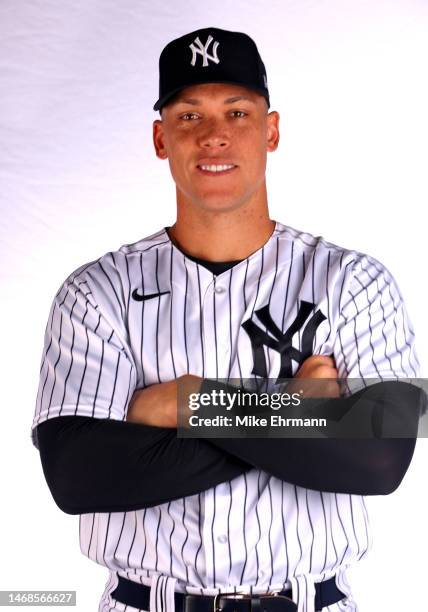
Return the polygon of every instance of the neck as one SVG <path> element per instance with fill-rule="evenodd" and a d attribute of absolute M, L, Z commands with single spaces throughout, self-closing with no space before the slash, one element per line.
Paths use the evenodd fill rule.
<path fill-rule="evenodd" d="M 239 208 L 231 211 L 221 212 L 192 207 L 188 205 L 181 205 L 178 201 L 177 212 L 177 219 L 174 225 L 170 227 L 168 232 L 171 239 L 182 251 L 194 257 L 210 261 L 231 261 L 245 259 L 264 245 L 273 233 L 275 226 L 275 222 L 269 218 L 267 202 L 260 206 L 251 206 Z"/>

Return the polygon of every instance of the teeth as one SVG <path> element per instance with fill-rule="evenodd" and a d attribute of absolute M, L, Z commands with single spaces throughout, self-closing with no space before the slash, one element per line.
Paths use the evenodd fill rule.
<path fill-rule="evenodd" d="M 234 168 L 233 164 L 227 164 L 222 165 L 200 165 L 200 168 L 206 171 L 215 172 L 219 172 Z"/>

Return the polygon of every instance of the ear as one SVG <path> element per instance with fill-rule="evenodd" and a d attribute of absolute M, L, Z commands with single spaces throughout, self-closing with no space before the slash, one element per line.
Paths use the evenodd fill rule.
<path fill-rule="evenodd" d="M 278 111 L 273 111 L 268 114 L 266 119 L 267 121 L 267 151 L 272 152 L 276 150 L 278 146 L 280 137 L 279 130 L 279 121 L 280 117 Z"/>
<path fill-rule="evenodd" d="M 156 156 L 161 159 L 167 159 L 167 150 L 166 152 L 164 133 L 162 120 L 155 120 L 153 123 L 153 140 Z"/>

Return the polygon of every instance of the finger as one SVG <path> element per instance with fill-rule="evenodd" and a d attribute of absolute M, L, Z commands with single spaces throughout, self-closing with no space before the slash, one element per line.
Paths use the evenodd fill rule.
<path fill-rule="evenodd" d="M 337 371 L 334 367 L 327 365 L 322 365 L 315 367 L 311 368 L 307 368 L 300 370 L 296 373 L 295 378 L 304 378 L 309 379 L 328 378 L 337 379 L 338 375 Z"/>
<path fill-rule="evenodd" d="M 330 356 L 324 355 L 314 355 L 309 357 L 305 360 L 303 362 L 300 366 L 298 371 L 305 370 L 309 369 L 310 370 L 318 366 L 324 366 L 335 367 L 334 359 Z"/>
<path fill-rule="evenodd" d="M 328 365 L 332 367 L 335 367 L 335 362 L 333 356 L 327 355 L 316 355 L 314 361 L 315 364 L 324 365 Z"/>
<path fill-rule="evenodd" d="M 335 398 L 340 396 L 340 389 L 337 381 L 320 379 L 314 383 L 310 384 L 306 383 L 300 386 L 302 387 L 299 391 L 303 398 L 313 398 L 322 397 Z"/>
<path fill-rule="evenodd" d="M 326 378 L 337 379 L 338 374 L 336 369 L 333 367 L 329 365 L 321 365 L 314 369 L 314 371 L 312 372 L 310 377 L 315 378 Z"/>

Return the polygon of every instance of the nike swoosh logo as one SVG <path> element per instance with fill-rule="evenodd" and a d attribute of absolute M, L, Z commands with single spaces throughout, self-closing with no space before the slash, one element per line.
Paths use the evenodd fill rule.
<path fill-rule="evenodd" d="M 135 289 L 132 293 L 132 298 L 137 301 L 143 301 L 155 298 L 165 294 L 169 294 L 170 292 L 171 291 L 159 292 L 161 293 L 146 294 L 142 294 L 144 295 L 139 294 L 137 289 Z"/>

